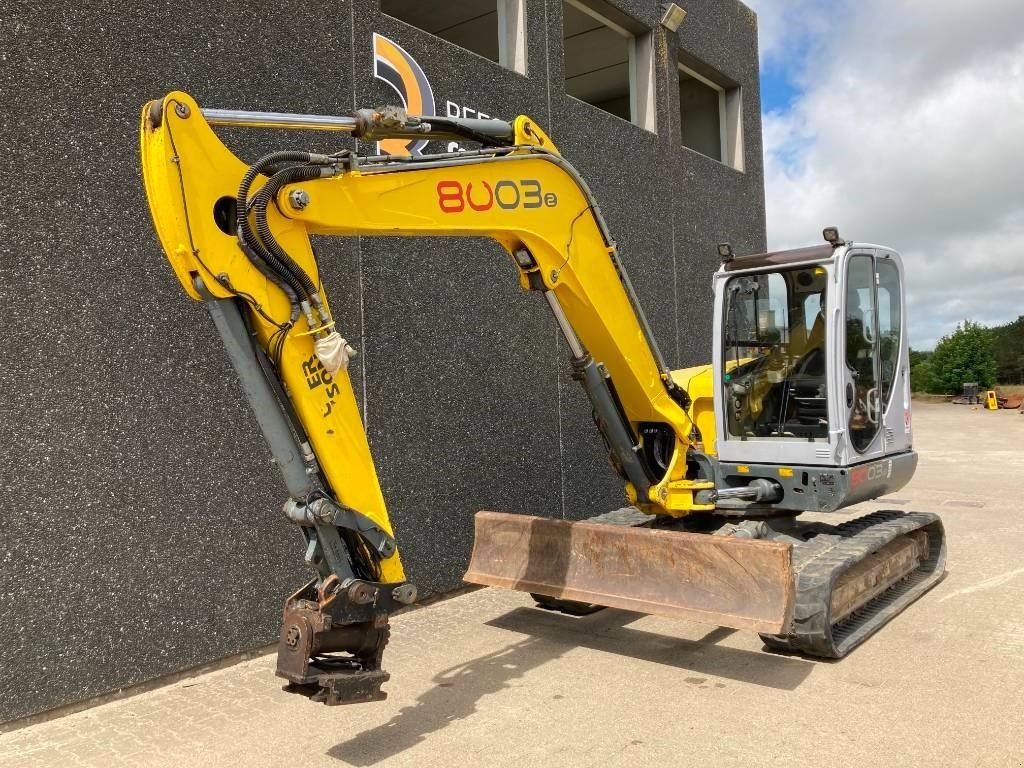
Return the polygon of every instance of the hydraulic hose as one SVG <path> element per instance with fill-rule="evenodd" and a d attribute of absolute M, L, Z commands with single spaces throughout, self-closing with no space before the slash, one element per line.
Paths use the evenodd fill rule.
<path fill-rule="evenodd" d="M 256 233 L 270 257 L 267 261 L 273 268 L 279 265 L 298 281 L 303 294 L 319 305 L 317 287 L 309 276 L 276 241 L 269 225 L 267 217 L 267 206 L 281 188 L 287 184 L 321 178 L 323 169 L 319 166 L 298 166 L 279 171 L 259 190 L 253 198 L 254 221 Z"/>
<path fill-rule="evenodd" d="M 311 153 L 304 151 L 280 151 L 263 156 L 248 168 L 240 183 L 237 198 L 239 205 L 236 215 L 239 225 L 244 221 L 246 214 L 245 208 L 241 203 L 245 202 L 251 185 L 258 175 L 272 166 L 287 162 L 298 163 L 308 163 L 311 159 Z"/>
<path fill-rule="evenodd" d="M 285 151 L 268 154 L 248 168 L 240 183 L 236 201 L 236 232 L 241 249 L 255 266 L 287 295 L 292 308 L 291 322 L 298 318 L 300 297 L 304 287 L 287 267 L 266 250 L 250 230 L 248 220 L 248 193 L 253 182 L 261 174 L 283 163 L 305 163 L 310 161 L 312 157 L 311 153 L 303 151 Z"/>
<path fill-rule="evenodd" d="M 238 238 L 240 248 L 254 266 L 286 294 L 293 305 L 297 306 L 301 300 L 302 287 L 300 282 L 268 253 L 251 232 L 247 231 L 243 233 L 240 230 Z"/>
<path fill-rule="evenodd" d="M 260 272 L 278 287 L 287 296 L 291 308 L 287 326 L 293 326 L 300 314 L 300 299 L 294 288 L 287 282 L 279 274 L 269 267 L 264 259 L 251 248 L 248 242 L 240 237 L 239 242 L 241 248 L 250 261 L 258 268 Z"/>

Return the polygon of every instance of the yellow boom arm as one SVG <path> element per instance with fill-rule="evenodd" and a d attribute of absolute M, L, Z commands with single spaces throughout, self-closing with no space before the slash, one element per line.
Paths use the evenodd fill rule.
<path fill-rule="evenodd" d="M 317 267 L 309 242 L 309 235 L 487 236 L 501 244 L 514 258 L 525 249 L 525 267 L 516 260 L 522 288 L 544 292 L 568 338 L 574 358 L 588 353 L 611 382 L 638 445 L 643 424 L 670 425 L 677 441 L 670 451 L 668 471 L 644 483 L 626 475 L 627 493 L 635 503 L 672 515 L 706 507 L 693 503 L 693 491 L 710 485 L 687 482 L 685 458 L 692 429 L 681 390 L 672 382 L 639 308 L 598 209 L 584 182 L 531 120 L 520 116 L 515 122 L 514 146 L 497 151 L 372 163 L 352 156 L 338 158 L 337 174 L 282 186 L 268 210 L 269 225 L 277 241 L 317 284 Z M 286 296 L 246 259 L 233 233 L 218 223 L 217 207 L 234 198 L 247 166 L 223 145 L 189 95 L 174 92 L 163 99 L 161 124 L 154 125 L 147 107 L 142 134 L 143 165 L 150 207 L 162 244 L 187 293 L 198 300 L 193 278 L 200 277 L 212 295 L 223 298 L 248 294 L 270 317 L 288 318 Z M 333 386 L 319 386 L 310 369 L 318 367 L 309 326 L 301 319 L 283 346 L 279 372 L 326 475 L 340 480 L 334 486 L 344 501 L 386 526 L 387 518 L 346 373 L 338 372 Z M 257 313 L 252 318 L 262 344 L 268 348 L 275 328 Z"/>
<path fill-rule="evenodd" d="M 287 604 L 282 641 L 313 652 L 329 630 L 317 625 L 336 592 L 347 603 L 333 618 L 336 625 L 359 605 L 385 606 L 364 616 L 369 626 L 394 602 L 411 601 L 408 590 L 378 598 L 380 586 L 404 584 L 405 578 L 346 366 L 353 351 L 335 327 L 326 297 L 319 295 L 318 267 L 310 245 L 310 235 L 485 236 L 499 242 L 512 257 L 523 289 L 542 293 L 567 340 L 575 375 L 584 385 L 629 499 L 647 511 L 676 516 L 713 507 L 695 502 L 694 494 L 713 485 L 687 476 L 687 454 L 695 430 L 687 413 L 688 397 L 670 375 L 645 320 L 597 206 L 584 182 L 530 118 L 520 116 L 510 127 L 498 121 L 446 121 L 440 118 L 413 118 L 396 111 L 359 112 L 353 118 L 323 118 L 317 127 L 350 132 L 363 139 L 448 133 L 481 141 L 481 150 L 424 157 L 360 157 L 344 151 L 332 156 L 292 153 L 249 167 L 222 144 L 210 124 L 233 122 L 225 113 L 204 110 L 186 93 L 174 92 L 144 108 L 141 131 L 142 162 L 147 196 L 158 237 L 187 294 L 227 313 L 217 324 L 223 335 L 229 333 L 235 306 L 256 346 L 233 357 L 237 368 L 257 358 L 290 425 L 307 476 L 319 479 L 306 486 L 300 473 L 292 475 L 288 516 L 305 527 L 309 559 L 322 574 Z M 300 116 L 241 114 L 248 125 L 302 127 Z M 321 612 L 297 617 L 289 636 L 289 613 L 317 601 Z M 305 667 L 284 675 L 295 683 L 308 682 L 313 673 Z M 335 646 L 351 651 L 353 642 L 336 639 Z M 360 659 L 365 671 L 374 666 L 365 652 Z M 359 700 L 337 687 L 337 699 Z M 260 422 L 265 433 L 283 430 Z"/>

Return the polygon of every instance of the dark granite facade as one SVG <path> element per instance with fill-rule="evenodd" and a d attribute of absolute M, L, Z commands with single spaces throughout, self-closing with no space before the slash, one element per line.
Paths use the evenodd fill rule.
<path fill-rule="evenodd" d="M 656 135 L 567 97 L 562 86 L 561 0 L 527 0 L 529 75 L 519 75 L 379 13 L 375 0 L 339 0 L 332 4 L 226 5 L 177 0 L 161 5 L 128 0 L 117 5 L 27 0 L 6 6 L 0 32 L 0 313 L 0 490 L 3 509 L 0 563 L 0 721 L 11 720 L 273 642 L 283 597 L 305 577 L 298 534 L 278 513 L 284 492 L 206 313 L 184 297 L 153 237 L 137 162 L 137 115 L 145 100 L 181 87 L 209 106 L 332 113 L 395 99 L 372 75 L 371 32 L 383 33 L 403 45 L 425 68 L 441 109 L 447 99 L 507 118 L 524 111 L 537 119 L 592 184 L 666 356 L 673 364 L 691 364 L 710 357 L 710 275 L 716 265 L 715 242 L 730 239 L 740 252 L 763 248 L 765 236 L 755 17 L 736 0 L 690 0 L 680 33 L 661 37 Z M 471 516 L 480 507 L 578 518 L 622 504 L 621 486 L 611 472 L 582 394 L 567 375 L 566 352 L 540 299 L 520 292 L 506 256 L 485 240 L 317 242 L 332 304 L 357 347 L 369 435 L 406 563 L 424 592 L 458 586 L 471 543 Z M 679 46 L 743 86 L 746 172 L 741 173 L 680 147 L 674 64 Z M 322 135 L 229 132 L 229 143 L 246 159 L 282 146 L 337 147 L 338 140 Z M 619 0 L 616 5 L 646 27 L 658 29 L 659 0 Z"/>

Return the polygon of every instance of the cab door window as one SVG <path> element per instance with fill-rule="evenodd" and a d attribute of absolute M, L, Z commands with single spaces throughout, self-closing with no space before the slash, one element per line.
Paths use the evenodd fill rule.
<path fill-rule="evenodd" d="M 899 373 L 902 313 L 899 269 L 893 261 L 886 259 L 877 259 L 875 265 L 877 276 L 878 328 L 880 359 L 881 399 L 887 413 L 892 392 Z"/>
<path fill-rule="evenodd" d="M 855 450 L 862 453 L 868 449 L 878 432 L 881 416 L 879 382 L 879 348 L 876 297 L 876 280 L 873 257 L 867 255 L 855 255 L 850 258 L 848 266 L 846 300 L 846 368 L 847 372 L 846 399 L 850 440 Z"/>
<path fill-rule="evenodd" d="M 827 368 L 825 321 L 827 272 L 822 265 L 732 277 L 726 285 L 723 380 L 727 437 L 743 440 L 828 441 Z"/>

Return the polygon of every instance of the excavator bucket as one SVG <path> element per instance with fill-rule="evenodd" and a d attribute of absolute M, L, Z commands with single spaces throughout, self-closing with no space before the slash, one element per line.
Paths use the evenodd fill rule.
<path fill-rule="evenodd" d="M 790 544 L 785 543 L 588 522 L 572 522 L 515 514 L 480 511 L 475 518 L 475 543 L 465 582 L 518 590 L 551 597 L 771 634 L 786 633 L 793 611 L 793 581 Z"/>

